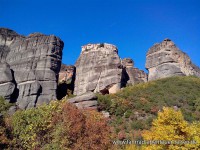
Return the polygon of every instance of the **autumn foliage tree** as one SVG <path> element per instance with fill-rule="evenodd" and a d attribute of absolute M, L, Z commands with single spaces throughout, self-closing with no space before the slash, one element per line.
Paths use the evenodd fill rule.
<path fill-rule="evenodd" d="M 60 113 L 55 115 L 52 120 L 52 124 L 53 128 L 52 132 L 53 136 L 52 142 L 50 143 L 51 147 L 56 144 L 60 150 L 64 147 L 68 147 L 70 149 L 75 150 L 79 149 L 80 150 L 86 150 L 91 149 L 98 150 L 107 149 L 111 146 L 110 143 L 110 128 L 107 123 L 107 121 L 99 112 L 92 110 L 80 110 L 78 109 L 74 106 L 70 104 L 66 103 L 67 104 L 64 104 Z"/>
<path fill-rule="evenodd" d="M 92 149 L 96 150 L 109 149 L 111 143 L 110 140 L 110 128 L 107 123 L 107 121 L 102 115 L 102 114 L 93 110 L 78 110 L 75 106 L 64 101 L 60 102 L 53 101 L 48 105 L 44 105 L 37 108 L 33 108 L 28 110 L 24 110 L 16 112 L 12 117 L 12 121 L 13 133 L 14 138 L 11 147 L 15 149 L 42 149 L 46 150 L 51 149 L 56 149 L 63 150 L 67 149 L 74 150 L 85 150 Z"/>
<path fill-rule="evenodd" d="M 149 150 L 159 150 L 163 149 L 168 150 L 178 150 L 182 149 L 183 150 L 196 149 L 200 149 L 200 124 L 199 122 L 195 122 L 191 123 L 191 124 L 184 120 L 184 118 L 180 110 L 175 110 L 171 108 L 164 107 L 162 112 L 159 112 L 158 115 L 157 119 L 153 120 L 152 126 L 150 130 L 149 131 L 145 131 L 142 135 L 143 135 L 144 140 L 153 141 L 161 141 L 159 140 L 165 141 L 169 141 L 172 143 L 165 144 L 161 143 L 155 144 L 151 144 L 147 145 L 144 149 Z"/>

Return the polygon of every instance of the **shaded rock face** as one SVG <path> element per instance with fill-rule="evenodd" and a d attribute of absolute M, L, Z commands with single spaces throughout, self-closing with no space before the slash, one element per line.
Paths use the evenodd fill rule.
<path fill-rule="evenodd" d="M 57 37 L 53 35 L 47 36 L 39 33 L 35 33 L 30 35 L 26 37 L 22 36 L 11 30 L 3 28 L 0 28 L 0 74 L 5 74 L 0 80 L 0 94 L 4 93 L 1 89 L 8 89 L 6 94 L 2 95 L 9 100 L 12 95 L 20 109 L 24 109 L 36 106 L 43 103 L 47 103 L 51 100 L 56 99 L 56 92 L 57 86 L 58 74 L 60 70 L 62 56 L 63 42 Z"/>
<path fill-rule="evenodd" d="M 106 44 L 89 44 L 82 47 L 82 52 L 75 65 L 76 69 L 76 76 L 74 94 L 77 95 L 81 95 L 90 91 L 95 92 L 99 92 L 104 94 L 109 93 L 114 93 L 120 89 L 121 88 L 121 84 L 122 68 L 121 61 L 118 55 L 118 51 L 116 47 L 114 45 L 108 44 L 104 43 Z"/>
<path fill-rule="evenodd" d="M 169 77 L 174 76 L 186 76 L 193 75 L 199 77 L 200 77 L 200 69 L 192 63 L 188 55 L 183 52 L 177 48 L 175 44 L 169 39 L 165 39 L 165 40 L 158 44 L 156 44 L 152 47 L 149 50 L 146 55 L 146 67 L 149 72 L 148 77 L 148 79 L 149 81 L 161 78 Z"/>
<path fill-rule="evenodd" d="M 147 75 L 144 71 L 137 69 L 139 68 L 134 68 L 134 61 L 130 58 L 126 58 L 122 60 L 122 63 L 125 70 L 123 74 L 123 81 L 128 84 L 134 85 L 135 84 L 146 82 L 147 82 Z"/>
<path fill-rule="evenodd" d="M 69 66 L 62 64 L 61 67 L 61 69 L 59 73 L 59 82 L 57 92 L 57 98 L 60 100 L 66 96 L 71 95 L 69 94 L 73 94 L 74 89 L 75 75 L 75 70 L 76 72 L 75 66 L 69 65 Z"/>

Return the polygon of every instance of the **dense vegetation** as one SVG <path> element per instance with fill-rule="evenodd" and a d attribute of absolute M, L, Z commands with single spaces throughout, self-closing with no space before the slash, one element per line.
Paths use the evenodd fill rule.
<path fill-rule="evenodd" d="M 4 116 L 1 121 L 0 128 L 0 149 L 29 149 L 33 150 L 38 149 L 47 150 L 51 149 L 58 150 L 72 149 L 76 150 L 78 149 L 83 150 L 94 149 L 98 150 L 107 149 L 112 145 L 110 141 L 111 135 L 110 128 L 107 124 L 107 120 L 99 113 L 93 110 L 78 110 L 75 106 L 64 101 L 55 101 L 47 105 L 43 105 L 39 107 L 26 110 L 21 110 L 17 111 L 14 115 L 10 116 Z"/>
<path fill-rule="evenodd" d="M 135 145 L 137 144 L 126 145 L 126 150 L 135 150 L 139 149 L 146 150 L 187 150 L 200 149 L 200 122 L 196 122 L 190 123 L 185 120 L 180 110 L 175 110 L 174 108 L 170 108 L 164 107 L 162 112 L 159 112 L 158 115 L 157 119 L 153 119 L 152 126 L 150 130 L 144 130 L 142 134 L 143 139 L 146 143 L 147 144 Z"/>
<path fill-rule="evenodd" d="M 53 101 L 48 105 L 43 105 L 39 107 L 26 110 L 19 110 L 11 116 L 6 113 L 11 105 L 2 98 L 0 98 L 0 149 L 22 149 L 45 150 L 49 149 L 58 150 L 70 149 L 75 150 L 79 149 L 82 150 L 108 150 L 106 149 L 117 150 L 124 149 L 128 150 L 145 149 L 143 150 L 176 149 L 200 149 L 200 123 L 198 122 L 200 119 L 200 78 L 192 77 L 173 77 L 127 87 L 115 94 L 105 95 L 98 95 L 99 109 L 110 112 L 110 118 L 104 118 L 101 113 L 91 110 L 79 110 L 74 106 L 65 100 L 57 101 Z M 187 144 L 171 145 L 167 144 L 159 145 L 133 145 L 114 144 L 113 140 L 127 140 L 179 140 L 196 141 L 196 144 Z"/>
<path fill-rule="evenodd" d="M 115 132 L 118 134 L 119 138 L 140 138 L 140 131 L 145 129 L 149 129 L 151 125 L 152 120 L 156 117 L 158 111 L 162 110 L 162 107 L 165 106 L 171 107 L 180 108 L 183 113 L 185 119 L 190 122 L 197 120 L 200 120 L 200 79 L 192 76 L 188 77 L 174 77 L 162 79 L 150 82 L 127 87 L 122 90 L 116 94 L 104 95 L 98 95 L 99 109 L 108 111 L 112 117 L 111 125 L 115 128 Z"/>

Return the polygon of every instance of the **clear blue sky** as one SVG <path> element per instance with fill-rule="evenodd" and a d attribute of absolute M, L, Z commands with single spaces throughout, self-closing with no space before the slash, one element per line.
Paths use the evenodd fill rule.
<path fill-rule="evenodd" d="M 117 46 L 119 50 L 119 54 L 121 58 L 130 57 L 135 61 L 135 66 L 141 69 L 145 70 L 145 55 L 149 48 L 155 43 L 160 42 L 167 37 L 174 41 L 179 48 L 188 54 L 196 65 L 200 66 L 200 0 L 54 0 L 0 0 L 0 27 L 6 27 L 14 30 L 20 34 L 27 35 L 34 32 L 40 32 L 46 34 L 53 34 L 61 38 L 65 44 L 63 52 L 63 63 L 68 64 L 74 64 L 79 56 L 81 50 L 81 46 L 90 43 L 102 43 L 104 42 L 113 44 Z"/>

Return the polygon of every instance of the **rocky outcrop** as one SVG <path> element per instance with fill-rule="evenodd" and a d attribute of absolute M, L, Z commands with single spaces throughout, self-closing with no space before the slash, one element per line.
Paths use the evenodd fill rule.
<path fill-rule="evenodd" d="M 8 64 L 4 62 L 5 63 L 0 63 L 0 96 L 3 96 L 6 100 L 10 101 L 14 92 L 16 86 L 14 82 L 13 75 L 9 65 Z"/>
<path fill-rule="evenodd" d="M 75 70 L 76 72 L 75 66 L 69 65 L 69 66 L 62 64 L 61 67 L 61 69 L 59 73 L 59 82 L 57 92 L 57 98 L 60 100 L 66 96 L 72 95 L 74 90 L 75 74 Z"/>
<path fill-rule="evenodd" d="M 62 64 L 61 67 L 59 74 L 59 82 L 62 83 L 60 82 L 65 82 L 69 84 L 71 84 L 73 81 L 75 77 L 75 66 L 71 65 L 67 66 L 69 65 L 66 65 Z"/>
<path fill-rule="evenodd" d="M 0 74 L 3 75 L 0 79 L 0 94 L 7 98 L 7 99 L 11 101 L 11 97 L 16 101 L 18 106 L 23 109 L 29 108 L 43 103 L 47 103 L 51 100 L 56 99 L 56 92 L 57 86 L 58 74 L 60 70 L 62 56 L 63 42 L 57 37 L 53 35 L 47 36 L 39 33 L 35 33 L 28 36 L 27 37 L 20 35 L 13 31 L 5 28 L 0 28 Z M 4 90 L 8 92 L 4 92 Z"/>
<path fill-rule="evenodd" d="M 98 104 L 94 100 L 95 98 L 91 100 L 84 97 L 84 102 L 82 102 L 84 95 L 89 95 L 93 92 L 94 93 L 99 93 L 104 94 L 115 93 L 123 87 L 129 83 L 133 85 L 139 83 L 147 81 L 147 74 L 143 71 L 139 70 L 138 68 L 134 68 L 134 64 L 133 59 L 127 58 L 122 61 L 118 55 L 118 50 L 116 46 L 109 44 L 106 43 L 102 44 L 89 44 L 82 47 L 82 51 L 75 65 L 76 69 L 76 75 L 75 84 L 74 95 L 76 95 L 79 100 L 73 101 L 75 100 L 70 100 L 70 102 L 74 103 L 81 108 L 92 107 L 96 107 L 95 103 Z M 90 105 L 91 102 L 91 106 Z"/>
<path fill-rule="evenodd" d="M 75 65 L 76 69 L 76 76 L 74 94 L 77 95 L 81 95 L 90 91 L 95 92 L 99 92 L 104 94 L 107 93 L 114 93 L 120 89 L 121 88 L 121 84 L 122 68 L 121 61 L 118 55 L 118 51 L 116 46 L 109 44 L 104 43 L 106 44 L 89 44 L 82 47 L 82 52 Z"/>
<path fill-rule="evenodd" d="M 73 103 L 80 109 L 85 109 L 83 108 L 89 109 L 87 108 L 92 109 L 97 109 L 97 96 L 92 92 L 89 92 L 85 93 L 81 95 L 75 97 L 68 100 L 68 102 Z"/>
<path fill-rule="evenodd" d="M 134 61 L 130 58 L 126 58 L 122 60 L 123 67 L 125 70 L 123 74 L 123 81 L 124 79 L 127 83 L 128 84 L 134 85 L 140 83 L 147 82 L 147 75 L 144 71 L 140 70 L 139 69 L 134 67 Z"/>
<path fill-rule="evenodd" d="M 175 44 L 169 39 L 165 39 L 165 40 L 158 44 L 156 44 L 152 47 L 151 47 L 147 53 L 146 58 L 146 67 L 149 72 L 148 77 L 148 79 L 149 81 L 161 78 L 169 77 L 174 76 L 187 76 L 192 75 L 200 77 L 200 69 L 192 63 L 188 55 L 183 52 L 177 48 Z"/>

